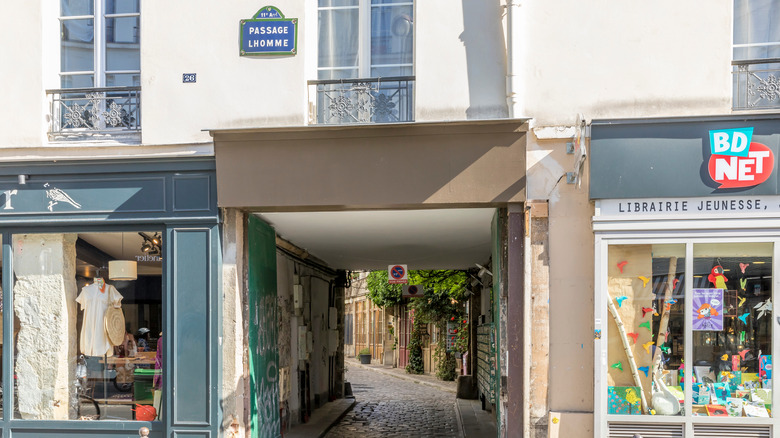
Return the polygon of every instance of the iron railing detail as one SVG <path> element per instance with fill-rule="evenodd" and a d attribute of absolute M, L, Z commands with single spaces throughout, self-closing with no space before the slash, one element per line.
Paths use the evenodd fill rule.
<path fill-rule="evenodd" d="M 49 136 L 54 137 L 71 135 L 110 134 L 124 134 L 141 132 L 140 87 L 105 87 L 103 88 L 80 88 L 47 90 L 50 104 L 50 119 Z"/>
<path fill-rule="evenodd" d="M 414 121 L 414 96 L 413 89 L 415 77 L 411 76 L 397 77 L 308 81 L 310 95 L 315 104 L 313 119 L 318 124 L 400 123 Z"/>
<path fill-rule="evenodd" d="M 733 109 L 738 110 L 767 109 L 775 109 L 780 108 L 780 58 L 756 60 L 733 61 L 734 87 L 734 96 Z"/>

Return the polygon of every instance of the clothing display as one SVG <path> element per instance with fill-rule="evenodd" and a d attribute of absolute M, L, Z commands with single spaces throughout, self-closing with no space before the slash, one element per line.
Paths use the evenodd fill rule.
<path fill-rule="evenodd" d="M 109 306 L 120 307 L 123 297 L 114 286 L 108 284 L 101 278 L 96 278 L 94 283 L 84 287 L 76 299 L 84 313 L 80 340 L 81 352 L 88 356 L 113 356 L 113 347 L 108 338 L 105 331 L 105 313 Z"/>

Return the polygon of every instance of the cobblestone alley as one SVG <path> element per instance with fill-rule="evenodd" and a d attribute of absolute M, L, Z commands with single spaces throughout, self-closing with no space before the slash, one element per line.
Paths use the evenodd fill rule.
<path fill-rule="evenodd" d="M 346 380 L 351 383 L 356 405 L 341 421 L 334 426 L 326 436 L 328 438 L 420 438 L 460 437 L 461 433 L 457 423 L 455 407 L 455 394 L 432 387 L 367 369 L 348 363 L 347 367 Z"/>

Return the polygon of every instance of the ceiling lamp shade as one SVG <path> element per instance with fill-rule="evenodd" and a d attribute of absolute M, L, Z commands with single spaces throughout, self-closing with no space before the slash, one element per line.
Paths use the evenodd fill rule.
<path fill-rule="evenodd" d="M 137 261 L 121 260 L 116 260 L 108 262 L 109 276 L 109 280 L 137 280 Z"/>

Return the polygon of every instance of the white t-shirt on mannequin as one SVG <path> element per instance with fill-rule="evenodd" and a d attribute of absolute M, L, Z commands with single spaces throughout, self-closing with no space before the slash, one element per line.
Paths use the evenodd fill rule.
<path fill-rule="evenodd" d="M 105 332 L 105 313 L 109 305 L 119 308 L 123 297 L 114 286 L 106 284 L 102 278 L 96 278 L 94 283 L 84 287 L 76 299 L 84 313 L 80 338 L 81 352 L 87 356 L 113 356 L 113 348 L 108 339 Z"/>

